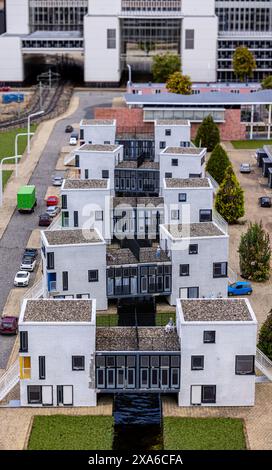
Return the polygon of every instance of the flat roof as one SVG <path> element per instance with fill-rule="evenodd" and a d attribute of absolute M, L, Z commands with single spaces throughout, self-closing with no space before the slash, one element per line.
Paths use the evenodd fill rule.
<path fill-rule="evenodd" d="M 146 206 L 151 205 L 155 207 L 159 206 L 164 204 L 164 198 L 162 197 L 114 197 L 113 200 L 113 206 L 114 208 L 120 205 L 127 205 L 132 207 L 135 208 L 138 206 Z"/>
<path fill-rule="evenodd" d="M 93 229 L 89 229 L 85 230 L 81 229 L 71 229 L 65 230 L 62 229 L 58 230 L 51 230 L 53 231 L 47 230 L 42 232 L 44 235 L 49 245 L 66 245 L 87 244 L 91 244 L 100 242 L 105 240 L 99 236 L 97 231 Z"/>
<path fill-rule="evenodd" d="M 165 180 L 165 184 L 167 188 L 210 188 L 210 183 L 208 178 L 166 178 Z"/>
<path fill-rule="evenodd" d="M 116 124 L 116 121 L 113 119 L 82 119 L 81 124 L 84 125 L 102 126 L 111 126 Z"/>
<path fill-rule="evenodd" d="M 120 147 L 120 145 L 102 144 L 84 144 L 76 151 L 80 151 L 99 152 L 112 152 L 116 150 Z"/>
<path fill-rule="evenodd" d="M 271 157 L 272 159 L 272 145 L 264 145 L 263 149 L 270 159 Z"/>
<path fill-rule="evenodd" d="M 205 148 L 187 147 L 168 147 L 161 153 L 168 154 L 178 154 L 187 156 L 195 155 L 199 156 L 205 150 L 207 150 Z"/>
<path fill-rule="evenodd" d="M 156 125 L 162 126 L 167 125 L 174 125 L 181 126 L 179 125 L 186 126 L 190 126 L 190 124 L 189 120 L 180 119 L 158 119 L 160 120 L 156 120 Z"/>
<path fill-rule="evenodd" d="M 167 334 L 164 327 L 137 327 L 137 331 L 135 327 L 116 327 L 112 328 L 96 327 L 96 351 L 174 351 L 180 351 L 180 341 L 178 336 L 176 330 Z"/>
<path fill-rule="evenodd" d="M 188 95 L 183 95 L 171 93 L 151 94 L 144 94 L 140 95 L 136 94 L 125 94 L 125 99 L 128 105 L 155 106 L 179 105 L 190 105 L 194 106 L 199 105 L 226 105 L 267 104 L 272 103 L 272 90 L 261 90 L 253 93 L 247 93 L 239 94 L 222 92 L 212 93 L 204 93 Z"/>
<path fill-rule="evenodd" d="M 75 30 L 73 31 L 36 31 L 26 36 L 25 39 L 77 39 L 81 39 L 83 36 L 81 32 Z"/>
<path fill-rule="evenodd" d="M 108 179 L 93 179 L 89 180 L 71 179 L 65 179 L 63 189 L 107 189 L 108 185 Z"/>
<path fill-rule="evenodd" d="M 117 169 L 131 169 L 150 170 L 159 170 L 159 162 L 149 161 L 144 161 L 138 168 L 137 161 L 126 161 L 124 160 L 114 167 Z"/>
<path fill-rule="evenodd" d="M 190 299 L 186 300 L 180 299 L 184 320 L 189 322 L 194 321 L 253 321 L 251 313 L 245 299 Z"/>
<path fill-rule="evenodd" d="M 23 319 L 24 322 L 91 322 L 92 318 L 92 300 L 62 300 L 44 299 L 42 300 L 29 300 L 27 301 Z"/>
<path fill-rule="evenodd" d="M 160 252 L 160 257 L 157 256 L 157 247 L 141 247 L 139 251 L 139 259 L 137 259 L 129 248 L 117 248 L 107 247 L 107 266 L 133 265 L 152 263 L 169 263 L 171 260 L 165 251 L 161 249 Z"/>
<path fill-rule="evenodd" d="M 186 238 L 204 237 L 221 236 L 226 234 L 218 228 L 219 227 L 212 222 L 199 222 L 201 223 L 183 224 L 179 224 L 163 225 L 168 232 L 175 238 L 179 239 Z M 184 237 L 182 236 L 183 232 L 185 235 Z M 188 237 L 187 235 L 188 232 Z"/>

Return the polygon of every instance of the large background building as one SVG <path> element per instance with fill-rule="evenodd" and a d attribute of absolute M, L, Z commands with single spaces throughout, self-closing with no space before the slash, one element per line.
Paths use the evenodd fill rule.
<path fill-rule="evenodd" d="M 68 55 L 84 62 L 84 79 L 86 83 L 93 84 L 117 85 L 130 64 L 134 72 L 149 74 L 154 54 L 170 51 L 181 55 L 183 72 L 190 75 L 195 82 L 231 81 L 235 79 L 232 68 L 232 55 L 238 45 L 244 44 L 254 53 L 257 63 L 254 79 L 259 80 L 272 71 L 272 1 L 196 0 L 49 0 L 6 0 L 6 32 L 0 39 L 0 60 L 7 65 L 0 70 L 0 82 L 22 82 L 25 77 L 24 63 L 31 58 L 40 56 L 44 62 L 47 57 Z"/>

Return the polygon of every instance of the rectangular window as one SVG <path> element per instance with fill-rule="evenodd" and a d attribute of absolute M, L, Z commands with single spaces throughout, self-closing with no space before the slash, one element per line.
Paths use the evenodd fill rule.
<path fill-rule="evenodd" d="M 85 179 L 89 179 L 89 170 L 87 169 L 86 168 L 84 173 L 85 175 Z"/>
<path fill-rule="evenodd" d="M 74 227 L 78 227 L 79 225 L 78 215 L 78 211 L 74 211 Z"/>
<path fill-rule="evenodd" d="M 161 149 L 165 149 L 166 147 L 166 142 L 164 141 L 160 141 L 159 144 L 159 148 Z"/>
<path fill-rule="evenodd" d="M 89 270 L 88 273 L 88 282 L 98 282 L 98 270 Z"/>
<path fill-rule="evenodd" d="M 109 170 L 102 170 L 102 178 L 107 179 L 109 178 Z"/>
<path fill-rule="evenodd" d="M 196 244 L 190 244 L 189 247 L 189 254 L 198 254 L 198 245 Z"/>
<path fill-rule="evenodd" d="M 67 195 L 62 195 L 62 209 L 67 209 Z"/>
<path fill-rule="evenodd" d="M 195 31 L 192 29 L 188 29 L 186 30 L 185 31 L 185 49 L 194 49 L 194 47 Z"/>
<path fill-rule="evenodd" d="M 199 298 L 199 287 L 189 287 L 188 290 L 188 298 Z"/>
<path fill-rule="evenodd" d="M 204 368 L 204 356 L 191 356 L 191 370 L 203 370 Z"/>
<path fill-rule="evenodd" d="M 39 379 L 44 380 L 46 378 L 45 361 L 45 356 L 39 356 Z"/>
<path fill-rule="evenodd" d="M 172 178 L 172 173 L 168 172 L 165 173 L 165 178 L 168 179 Z"/>
<path fill-rule="evenodd" d="M 31 358 L 26 356 L 22 357 L 22 355 L 19 359 L 20 369 L 20 379 L 31 379 Z"/>
<path fill-rule="evenodd" d="M 213 266 L 213 278 L 218 278 L 227 277 L 228 265 L 228 263 L 226 262 L 221 262 L 219 263 L 214 263 Z"/>
<path fill-rule="evenodd" d="M 116 29 L 107 29 L 107 49 L 116 49 Z"/>
<path fill-rule="evenodd" d="M 204 385 L 206 386 L 202 386 L 201 401 L 203 403 L 216 403 L 216 386 L 214 385 Z"/>
<path fill-rule="evenodd" d="M 165 132 L 165 136 L 171 136 L 171 129 L 166 129 Z"/>
<path fill-rule="evenodd" d="M 85 370 L 85 357 L 83 356 L 72 356 L 72 370 L 75 371 L 81 370 Z"/>
<path fill-rule="evenodd" d="M 179 220 L 179 210 L 171 210 L 171 220 Z"/>
<path fill-rule="evenodd" d="M 210 331 L 204 331 L 203 334 L 203 342 L 206 343 L 215 343 L 216 341 L 215 342 L 216 336 L 216 331 L 212 331 L 212 330 Z"/>
<path fill-rule="evenodd" d="M 84 140 L 84 129 L 81 128 L 80 131 L 80 140 Z"/>
<path fill-rule="evenodd" d="M 28 352 L 28 332 L 26 331 L 20 331 L 20 352 Z"/>
<path fill-rule="evenodd" d="M 208 222 L 212 221 L 212 210 L 200 210 L 199 213 L 199 218 L 200 222 Z"/>
<path fill-rule="evenodd" d="M 179 193 L 179 202 L 186 202 L 187 198 L 187 194 L 185 193 Z"/>
<path fill-rule="evenodd" d="M 104 145 L 110 145 L 110 141 L 104 141 Z"/>
<path fill-rule="evenodd" d="M 254 360 L 255 359 L 253 355 L 238 355 L 240 356 L 236 356 L 235 369 L 235 374 L 238 375 L 252 375 L 255 373 Z"/>
<path fill-rule="evenodd" d="M 75 155 L 75 167 L 78 168 L 80 167 L 80 159 L 79 155 Z"/>
<path fill-rule="evenodd" d="M 62 227 L 69 227 L 69 211 L 62 211 Z"/>
<path fill-rule="evenodd" d="M 180 267 L 180 276 L 189 276 L 189 264 L 181 264 Z"/>
<path fill-rule="evenodd" d="M 177 168 L 178 164 L 178 159 L 172 159 L 171 164 L 172 166 L 176 166 Z"/>
<path fill-rule="evenodd" d="M 95 221 L 103 221 L 103 211 L 95 211 Z"/>
<path fill-rule="evenodd" d="M 63 287 L 63 291 L 68 291 L 68 272 L 66 271 L 64 272 L 62 272 L 62 279 Z"/>
<path fill-rule="evenodd" d="M 27 391 L 28 401 L 29 404 L 41 404 L 42 402 L 42 387 L 40 386 L 36 386 L 32 385 L 27 387 Z"/>
<path fill-rule="evenodd" d="M 47 269 L 54 269 L 54 252 L 48 252 L 47 255 Z"/>

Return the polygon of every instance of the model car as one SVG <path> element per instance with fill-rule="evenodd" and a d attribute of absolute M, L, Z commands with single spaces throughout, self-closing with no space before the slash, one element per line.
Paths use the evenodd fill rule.
<path fill-rule="evenodd" d="M 59 198 L 56 196 L 50 196 L 46 199 L 46 203 L 47 207 L 51 206 L 55 206 L 58 205 L 59 201 Z"/>
<path fill-rule="evenodd" d="M 240 166 L 240 173 L 251 173 L 251 165 L 248 163 L 242 163 Z"/>
<path fill-rule="evenodd" d="M 14 285 L 17 287 L 27 287 L 29 284 L 30 276 L 30 272 L 24 271 L 18 271 L 15 276 L 14 281 Z"/>
<path fill-rule="evenodd" d="M 251 282 L 239 281 L 228 286 L 228 294 L 229 296 L 242 295 L 250 295 L 252 292 L 252 287 L 250 283 Z"/>
<path fill-rule="evenodd" d="M 39 226 L 44 226 L 48 227 L 51 223 L 52 222 L 52 218 L 49 214 L 45 213 L 39 216 Z"/>
<path fill-rule="evenodd" d="M 2 317 L 0 320 L 0 334 L 17 334 L 18 332 L 18 318 L 13 316 L 5 316 L 7 317 Z"/>
<path fill-rule="evenodd" d="M 51 217 L 55 217 L 60 211 L 60 207 L 56 206 L 51 206 L 47 207 L 46 213 Z"/>
<path fill-rule="evenodd" d="M 260 197 L 259 199 L 259 203 L 260 207 L 271 207 L 271 198 L 266 196 L 264 197 Z"/>
<path fill-rule="evenodd" d="M 69 125 L 67 125 L 65 129 L 66 134 L 67 133 L 69 133 L 73 132 L 73 126 Z"/>
<path fill-rule="evenodd" d="M 52 182 L 53 186 L 61 186 L 63 181 L 63 177 L 59 176 L 55 176 L 52 178 Z"/>
<path fill-rule="evenodd" d="M 20 269 L 26 271 L 30 271 L 30 272 L 34 271 L 36 263 L 36 259 L 32 257 L 28 256 L 24 256 L 21 263 Z"/>

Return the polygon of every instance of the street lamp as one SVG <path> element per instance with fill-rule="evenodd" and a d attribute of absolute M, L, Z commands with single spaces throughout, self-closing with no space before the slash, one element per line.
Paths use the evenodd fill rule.
<path fill-rule="evenodd" d="M 129 74 L 128 86 L 130 87 L 132 84 L 132 70 L 131 65 L 127 64 L 127 66 Z"/>
<path fill-rule="evenodd" d="M 18 175 L 18 138 L 23 136 L 27 136 L 30 134 L 26 133 L 18 133 L 17 135 L 16 133 L 15 140 L 15 151 L 16 167 L 16 178 Z M 35 134 L 34 133 L 30 133 L 31 136 Z"/>
<path fill-rule="evenodd" d="M 2 169 L 3 162 L 7 161 L 8 160 L 16 160 L 16 168 L 17 166 L 17 162 L 18 158 L 21 158 L 21 155 L 15 155 L 17 156 L 10 157 L 6 157 L 1 160 L 0 165 L 0 207 L 2 207 L 3 199 L 3 184 L 2 180 L 3 172 L 3 167 Z M 16 175 L 17 173 L 17 168 L 16 170 Z"/>
<path fill-rule="evenodd" d="M 27 145 L 27 152 L 29 155 L 30 151 L 30 121 L 32 117 L 40 115 L 44 113 L 44 110 L 43 110 L 36 112 L 29 115 L 27 119 L 28 119 L 27 134 L 28 134 Z"/>

